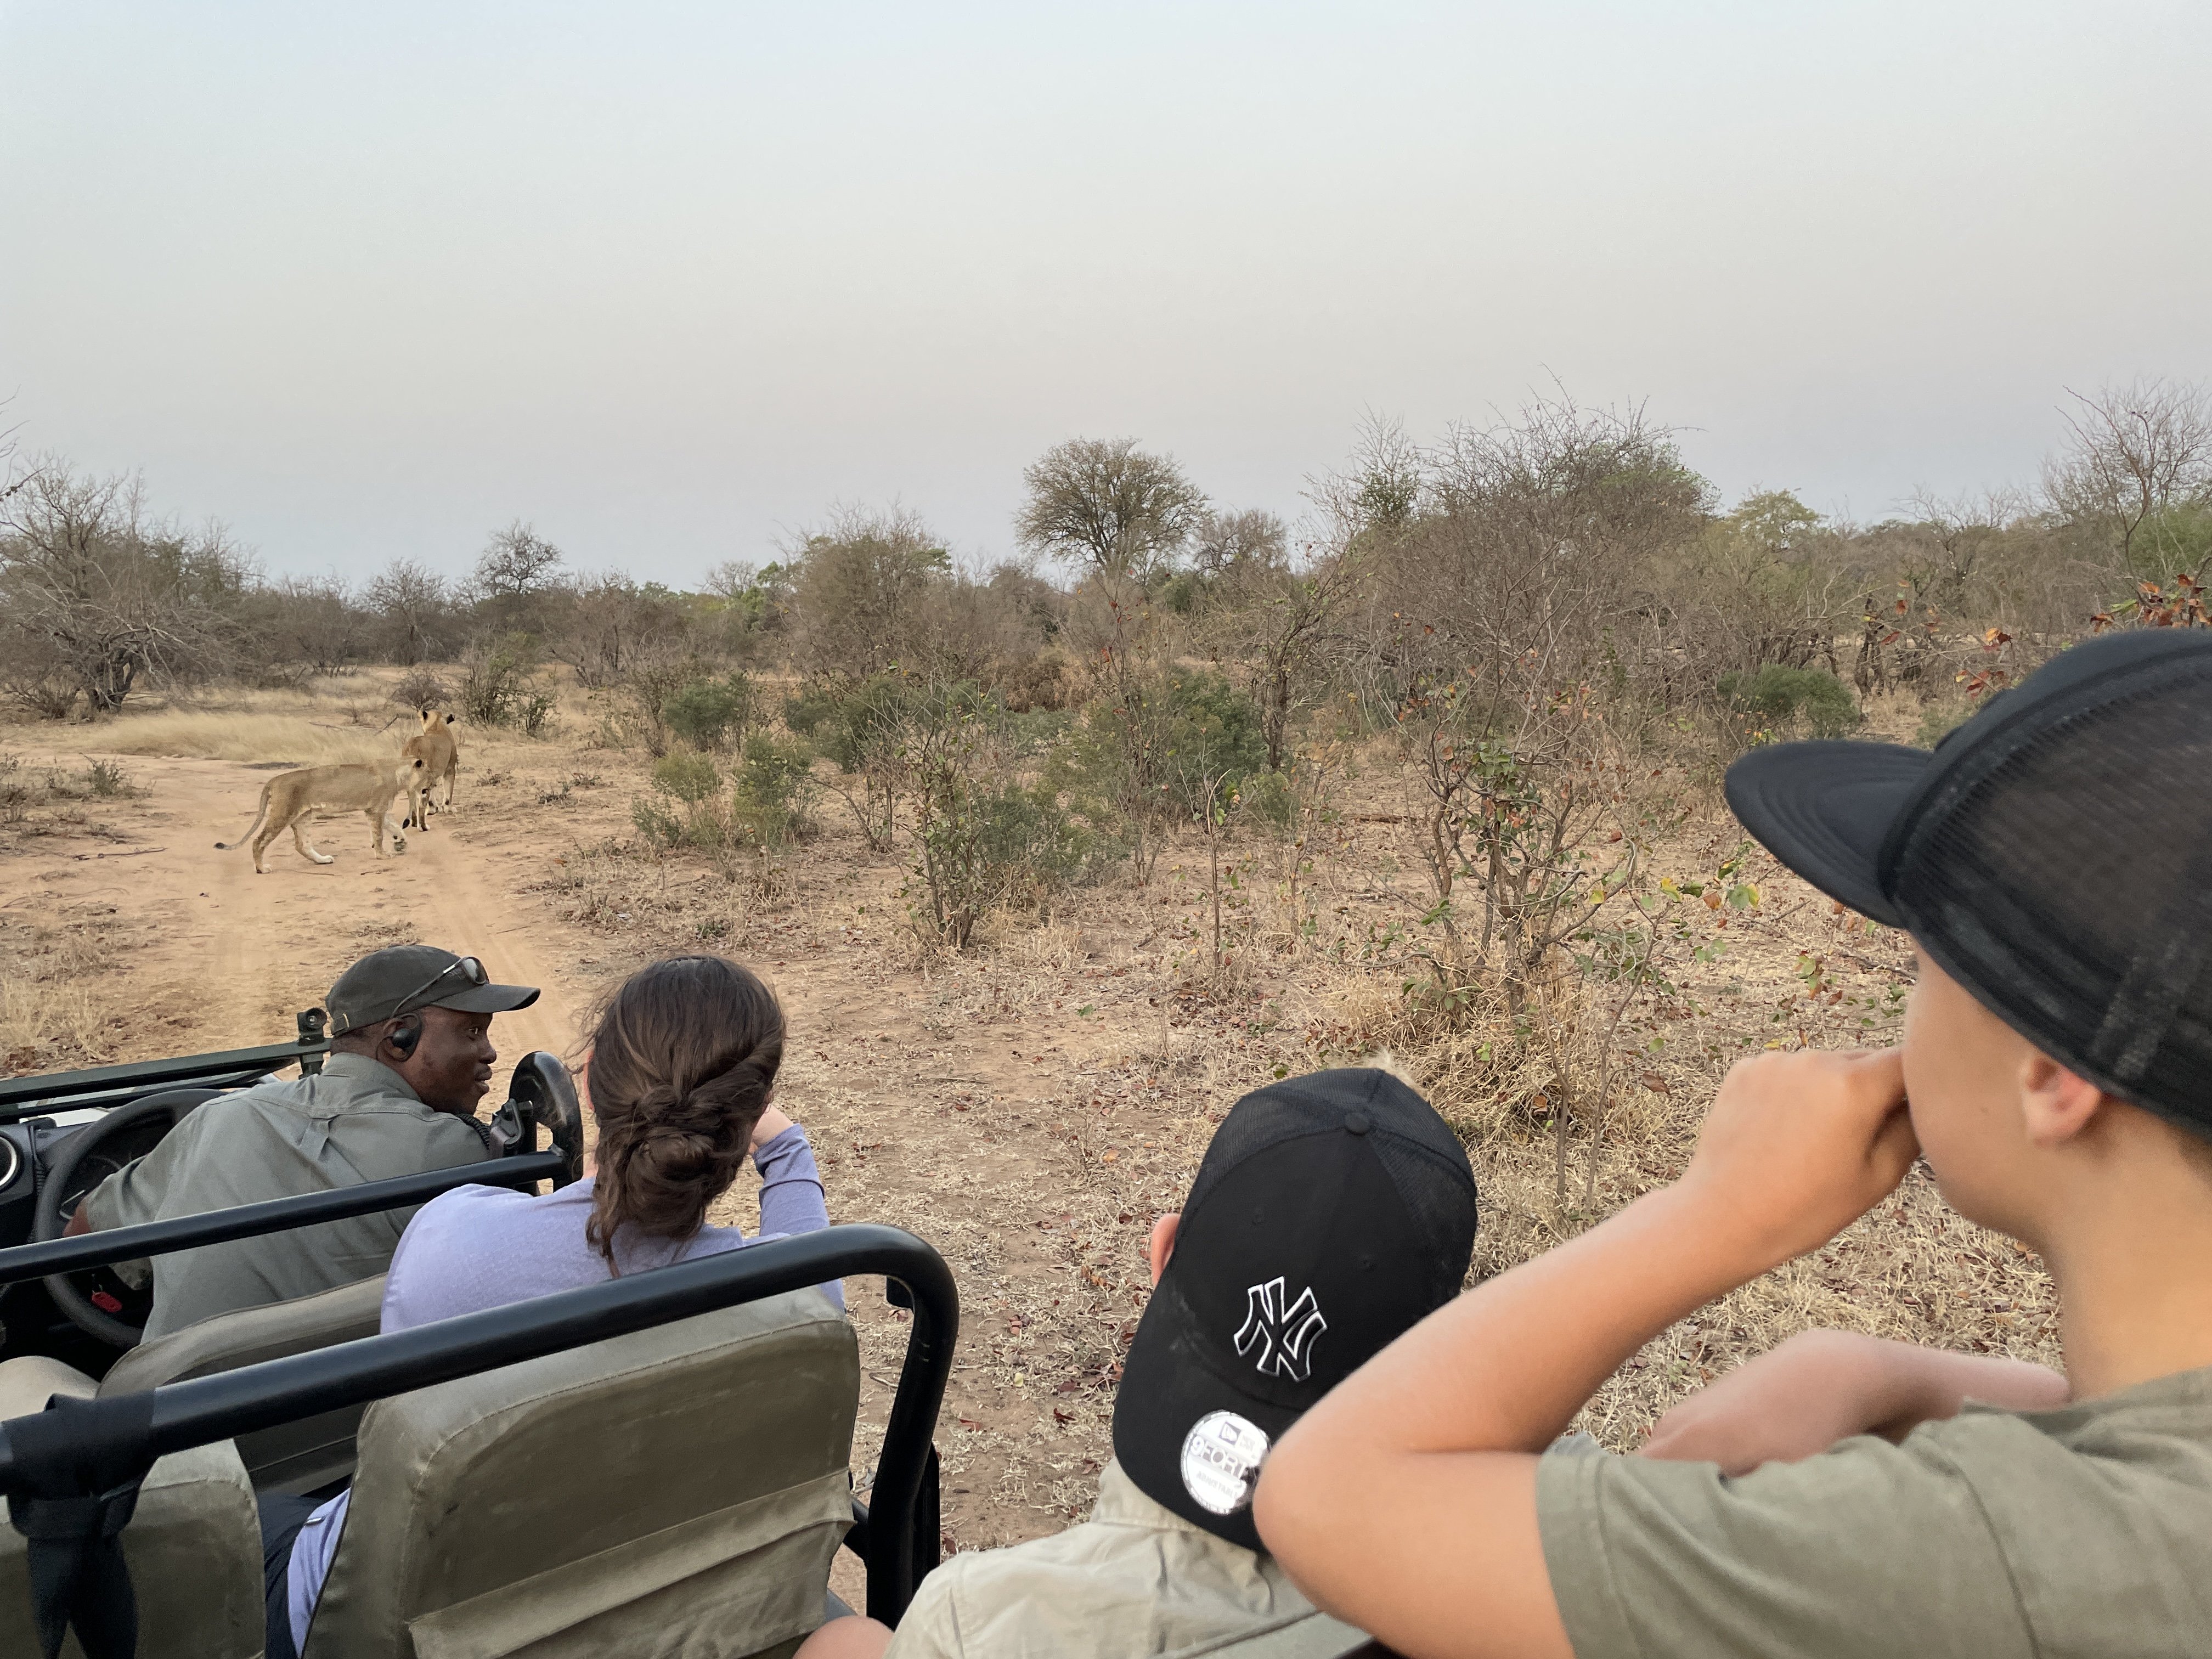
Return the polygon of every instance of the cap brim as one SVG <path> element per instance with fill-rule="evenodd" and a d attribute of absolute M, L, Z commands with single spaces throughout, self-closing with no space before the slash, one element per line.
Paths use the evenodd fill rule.
<path fill-rule="evenodd" d="M 1934 757 L 1929 751 L 1899 745 L 1845 741 L 1808 741 L 1764 747 L 1742 757 L 1729 769 L 1724 781 L 1727 802 L 1747 830 L 1783 864 L 1824 893 L 1872 920 L 1894 928 L 1907 925 L 1881 885 L 1879 855 L 1899 813 L 1922 782 Z"/>
<path fill-rule="evenodd" d="M 1234 1412 L 1265 1432 L 1272 1447 L 1302 1413 L 1257 1399 L 1230 1385 L 1215 1373 L 1195 1336 L 1195 1316 L 1175 1286 L 1171 1271 L 1148 1303 L 1120 1378 L 1111 1439 L 1116 1460 L 1138 1489 L 1190 1523 L 1252 1550 L 1263 1551 L 1249 1506 L 1227 1516 L 1214 1514 L 1196 1501 L 1183 1483 L 1181 1458 L 1185 1440 L 1200 1420 L 1213 1412 Z"/>
<path fill-rule="evenodd" d="M 483 986 L 465 987 L 450 995 L 441 996 L 419 1006 L 441 1007 L 459 1012 L 479 1013 L 510 1012 L 532 1005 L 541 994 L 538 988 L 488 983 Z"/>

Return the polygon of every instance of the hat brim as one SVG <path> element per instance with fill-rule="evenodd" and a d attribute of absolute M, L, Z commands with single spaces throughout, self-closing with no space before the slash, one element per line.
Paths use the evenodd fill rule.
<path fill-rule="evenodd" d="M 1806 741 L 1758 749 L 1737 760 L 1725 774 L 1725 799 L 1746 830 L 1784 865 L 1832 898 L 1883 925 L 1904 928 L 1905 920 L 1883 890 L 1879 869 L 1881 851 L 1898 816 L 1924 780 L 1934 757 L 1929 751 L 1900 745 L 1846 741 Z"/>
<path fill-rule="evenodd" d="M 538 988 L 500 984 L 465 987 L 449 995 L 440 996 L 414 1006 L 417 1007 L 434 1006 L 466 1012 L 489 1014 L 513 1012 L 532 1005 L 541 994 Z"/>
<path fill-rule="evenodd" d="M 1113 1452 L 1126 1474 L 1146 1495 L 1195 1526 L 1251 1550 L 1263 1551 L 1249 1505 L 1229 1515 L 1216 1514 L 1198 1503 L 1184 1484 L 1182 1470 L 1182 1445 L 1194 1427 L 1212 1412 L 1232 1412 L 1261 1429 L 1272 1447 L 1302 1413 L 1251 1396 L 1217 1376 L 1196 1336 L 1196 1316 L 1175 1286 L 1172 1267 L 1147 1304 L 1127 1358 L 1117 1395 L 1112 1431 Z"/>

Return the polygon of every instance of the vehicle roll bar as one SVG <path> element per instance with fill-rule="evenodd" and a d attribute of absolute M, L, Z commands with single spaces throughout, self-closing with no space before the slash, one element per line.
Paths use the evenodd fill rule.
<path fill-rule="evenodd" d="M 549 1151 L 504 1157 L 352 1186 L 0 1249 L 0 1285 L 106 1265 L 418 1204 L 464 1184 L 532 1188 L 539 1180 L 562 1181 L 570 1166 L 565 1152 Z"/>
<path fill-rule="evenodd" d="M 150 1458 L 600 1341 L 654 1326 L 848 1276 L 880 1273 L 905 1289 L 913 1322 L 878 1466 L 864 1544 L 869 1614 L 896 1626 L 921 1577 L 937 1564 L 939 1539 L 932 1440 L 958 1334 L 957 1291 L 948 1267 L 927 1243 L 896 1227 L 844 1225 L 753 1245 L 477 1313 L 156 1388 L 151 1391 Z M 0 1496 L 28 1492 L 33 1471 L 20 1466 L 5 1424 L 0 1424 Z M 38 1472 L 51 1484 L 55 1469 Z"/>
<path fill-rule="evenodd" d="M 0 1079 L 0 1123 L 15 1122 L 55 1109 L 70 1110 L 118 1104 L 157 1088 L 191 1084 L 226 1086 L 245 1084 L 296 1062 L 305 1075 L 319 1072 L 331 1044 L 325 1033 L 327 1017 L 319 1007 L 296 1015 L 297 1038 L 290 1042 L 42 1075 Z"/>

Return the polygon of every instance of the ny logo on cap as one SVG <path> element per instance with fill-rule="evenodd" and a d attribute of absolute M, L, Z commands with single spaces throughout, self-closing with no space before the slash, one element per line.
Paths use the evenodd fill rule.
<path fill-rule="evenodd" d="M 1234 1338 L 1235 1352 L 1243 1357 L 1257 1346 L 1256 1369 L 1263 1375 L 1272 1372 L 1292 1381 L 1304 1382 L 1310 1376 L 1312 1343 L 1328 1327 L 1310 1286 L 1285 1310 L 1285 1279 L 1280 1277 L 1248 1288 L 1248 1317 Z"/>

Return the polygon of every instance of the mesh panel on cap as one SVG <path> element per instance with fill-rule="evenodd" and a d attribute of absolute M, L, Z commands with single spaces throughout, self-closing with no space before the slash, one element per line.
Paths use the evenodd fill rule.
<path fill-rule="evenodd" d="M 2212 1134 L 2212 670 L 2203 657 L 2149 666 L 2088 709 L 1988 742 L 1918 810 L 1893 854 L 1896 897 L 1915 934 L 1944 967 L 2037 1046 L 2112 1092 Z"/>

